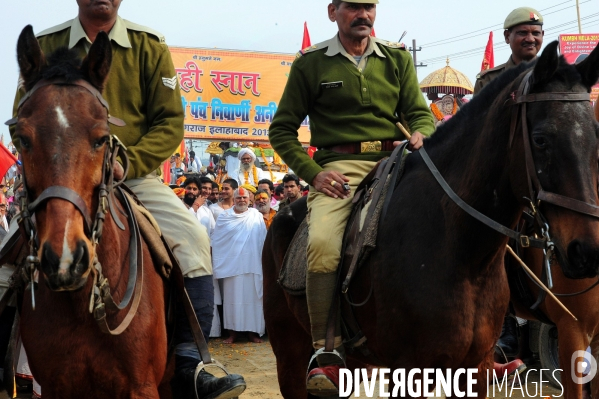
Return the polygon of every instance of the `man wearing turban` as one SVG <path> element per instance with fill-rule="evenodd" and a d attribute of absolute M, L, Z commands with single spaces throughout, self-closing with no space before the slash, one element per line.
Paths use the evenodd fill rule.
<path fill-rule="evenodd" d="M 237 171 L 229 171 L 229 176 L 237 180 L 239 185 L 242 186 L 248 184 L 256 187 L 261 179 L 268 178 L 268 175 L 262 169 L 255 166 L 256 156 L 251 148 L 242 148 L 238 154 L 238 158 L 240 161 L 239 167 Z"/>

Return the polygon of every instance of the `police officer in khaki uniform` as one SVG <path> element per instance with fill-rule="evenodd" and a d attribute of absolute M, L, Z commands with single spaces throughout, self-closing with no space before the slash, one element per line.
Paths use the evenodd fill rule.
<path fill-rule="evenodd" d="M 186 287 L 207 341 L 212 324 L 214 295 L 209 240 L 206 231 L 188 211 L 171 189 L 161 183 L 155 172 L 163 161 L 173 153 L 183 138 L 183 112 L 177 78 L 168 48 L 162 35 L 151 29 L 120 18 L 117 13 L 122 0 L 103 2 L 95 0 L 76 0 L 79 8 L 78 17 L 37 34 L 43 53 L 48 54 L 60 47 L 67 47 L 76 51 L 83 59 L 100 31 L 107 32 L 112 45 L 112 66 L 103 95 L 109 104 L 111 113 L 127 122 L 123 127 L 112 126 L 111 130 L 126 146 L 130 164 L 126 183 L 151 212 L 181 265 Z M 182 399 L 196 399 L 196 385 L 199 399 L 217 399 L 238 396 L 245 388 L 245 382 L 239 374 L 218 378 L 202 370 L 194 382 L 194 371 L 200 359 L 185 313 L 180 311 L 177 317 L 177 331 L 175 356 L 176 372 L 173 381 L 173 396 Z M 18 90 L 13 115 L 16 115 L 17 105 L 25 92 Z M 115 178 L 123 175 L 122 166 L 116 165 Z"/>
<path fill-rule="evenodd" d="M 270 142 L 275 150 L 294 171 L 310 185 L 308 199 L 309 221 L 307 295 L 313 345 L 316 350 L 324 347 L 328 315 L 335 288 L 336 272 L 340 259 L 343 232 L 351 209 L 351 199 L 358 184 L 380 159 L 390 154 L 394 147 L 394 142 L 405 139 L 396 124 L 399 115 L 403 115 L 413 133 L 409 148 L 419 149 L 425 137 L 434 131 L 433 117 L 420 91 L 411 55 L 399 44 L 370 37 L 375 19 L 378 0 L 334 0 L 328 6 L 329 20 L 337 23 L 339 31 L 332 39 L 301 51 L 293 64 L 285 90 L 269 131 Z M 317 396 L 338 395 L 338 378 L 343 350 L 341 333 L 335 337 L 335 348 L 339 354 L 323 353 L 317 357 L 319 367 L 310 372 L 307 383 L 308 392 Z M 306 116 L 310 117 L 311 145 L 319 148 L 312 159 L 306 154 L 297 138 L 297 131 Z M 344 189 L 344 183 L 349 184 L 349 190 Z"/>
<path fill-rule="evenodd" d="M 539 12 L 532 8 L 528 7 L 522 7 L 514 10 L 508 15 L 504 23 L 504 34 L 505 42 L 510 45 L 512 53 L 507 62 L 490 69 L 481 72 L 477 75 L 474 90 L 475 95 L 488 83 L 506 70 L 517 65 L 523 61 L 529 62 L 535 59 L 542 46 L 544 33 L 542 29 L 543 22 L 543 18 Z"/>

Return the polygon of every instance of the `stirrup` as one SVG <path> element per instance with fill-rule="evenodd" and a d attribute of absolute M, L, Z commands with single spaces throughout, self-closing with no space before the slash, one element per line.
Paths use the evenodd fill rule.
<path fill-rule="evenodd" d="M 342 362 L 344 368 L 347 368 L 345 360 L 341 354 L 336 350 L 334 349 L 330 352 L 326 352 L 324 347 L 319 349 L 318 349 L 311 358 L 309 362 L 306 374 L 306 378 L 307 378 L 310 371 L 310 366 L 315 359 L 320 355 L 325 354 L 333 354 L 337 356 Z"/>
<path fill-rule="evenodd" d="M 230 374 L 224 365 L 223 365 L 218 361 L 216 359 L 212 358 L 211 363 L 205 364 L 202 359 L 202 361 L 200 361 L 196 367 L 194 374 L 194 389 L 196 398 L 200 398 L 197 389 L 197 379 L 199 375 L 200 372 L 208 367 L 218 368 L 219 369 L 225 373 L 226 375 L 230 375 Z"/>

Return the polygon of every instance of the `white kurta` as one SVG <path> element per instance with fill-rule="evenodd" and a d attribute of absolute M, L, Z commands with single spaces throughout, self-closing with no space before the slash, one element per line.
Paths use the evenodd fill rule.
<path fill-rule="evenodd" d="M 222 295 L 224 315 L 224 328 L 236 331 L 250 331 L 262 335 L 265 331 L 265 325 L 262 304 L 263 291 L 262 286 L 262 267 L 261 263 L 262 249 L 267 232 L 261 213 L 252 207 L 242 214 L 236 214 L 232 208 L 221 213 L 217 220 L 211 240 L 213 251 L 213 269 L 215 278 L 223 280 L 223 290 Z"/>
<path fill-rule="evenodd" d="M 259 181 L 254 181 L 253 172 L 250 168 L 248 176 L 248 184 L 254 186 L 258 186 L 258 182 L 263 179 L 270 179 L 270 175 L 259 167 L 256 167 L 256 174 Z M 237 170 L 232 173 L 229 173 L 229 177 L 237 180 L 237 181 L 240 186 L 246 184 L 245 179 L 244 172 L 240 170 Z"/>

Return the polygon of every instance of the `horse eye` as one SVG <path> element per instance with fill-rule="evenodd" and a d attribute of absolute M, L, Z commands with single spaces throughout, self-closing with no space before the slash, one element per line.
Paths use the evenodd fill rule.
<path fill-rule="evenodd" d="M 538 136 L 533 136 L 533 141 L 536 146 L 540 148 L 544 148 L 547 144 L 547 143 L 546 139 L 542 136 L 536 135 Z"/>
<path fill-rule="evenodd" d="M 108 141 L 108 136 L 103 136 L 95 142 L 94 146 L 97 150 L 98 149 L 105 145 Z"/>
<path fill-rule="evenodd" d="M 21 136 L 18 137 L 22 148 L 26 150 L 29 150 L 31 147 L 31 143 L 29 139 L 25 137 Z"/>

